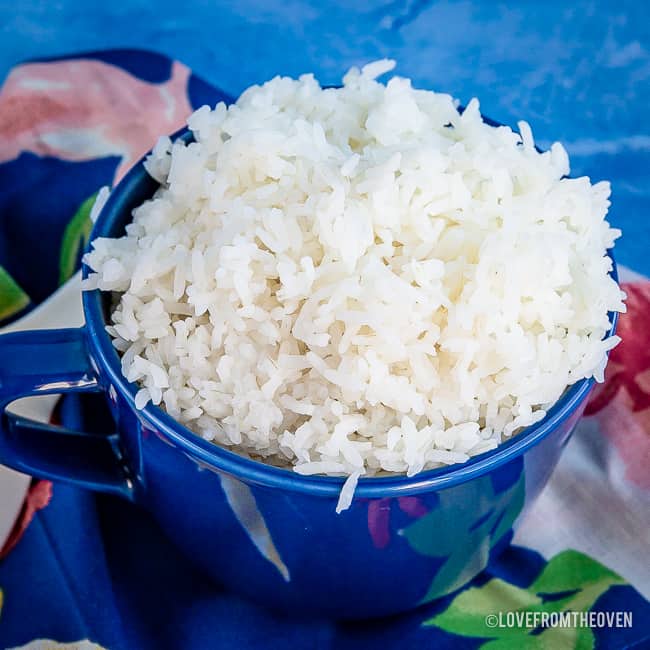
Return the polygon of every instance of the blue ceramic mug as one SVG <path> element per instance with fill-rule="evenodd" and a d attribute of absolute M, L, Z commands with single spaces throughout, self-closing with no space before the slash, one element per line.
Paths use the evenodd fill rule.
<path fill-rule="evenodd" d="M 510 541 L 514 527 L 542 490 L 585 407 L 594 380 L 583 380 L 570 387 L 543 420 L 495 449 L 456 466 L 424 472 L 413 477 L 361 478 L 351 507 L 339 515 L 334 512 L 343 478 L 300 475 L 247 459 L 198 437 L 154 405 L 137 410 L 133 401 L 138 388 L 122 377 L 118 355 L 104 329 L 108 316 L 108 297 L 96 291 L 84 293 L 85 328 L 24 332 L 0 335 L 0 462 L 34 476 L 63 481 L 137 502 L 152 513 L 164 531 L 187 555 L 224 586 L 276 609 L 344 618 L 380 616 L 408 610 L 467 584 Z M 90 391 L 106 393 L 115 423 L 115 434 L 105 435 L 78 432 L 25 420 L 6 411 L 7 404 L 23 396 Z M 113 191 L 90 237 L 120 237 L 134 207 L 151 197 L 157 186 L 139 162 Z"/>

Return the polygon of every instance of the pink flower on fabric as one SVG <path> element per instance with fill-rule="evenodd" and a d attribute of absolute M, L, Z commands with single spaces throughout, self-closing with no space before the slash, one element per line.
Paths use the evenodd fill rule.
<path fill-rule="evenodd" d="M 7 556 L 10 552 L 18 543 L 36 513 L 48 505 L 52 496 L 52 482 L 45 480 L 35 480 L 32 484 L 25 499 L 22 509 L 15 523 L 11 532 L 4 545 L 0 550 L 0 560 Z"/>
<path fill-rule="evenodd" d="M 116 172 L 115 183 L 143 155 L 153 146 L 160 135 L 171 134 L 182 126 L 192 110 L 186 93 L 191 70 L 177 62 L 172 63 L 170 79 L 163 83 L 150 83 L 137 78 L 121 68 L 101 61 L 79 59 L 20 65 L 13 69 L 0 92 L 0 162 L 14 159 L 23 151 L 75 161 L 112 155 L 120 156 L 122 160 Z"/>
<path fill-rule="evenodd" d="M 584 414 L 597 416 L 604 433 L 617 449 L 625 466 L 625 478 L 641 488 L 650 490 L 650 396 L 650 346 L 648 340 L 648 331 L 650 327 L 650 282 L 636 282 L 622 285 L 628 296 L 626 314 L 621 315 L 617 333 L 623 340 L 610 354 L 605 383 L 598 386 Z"/>

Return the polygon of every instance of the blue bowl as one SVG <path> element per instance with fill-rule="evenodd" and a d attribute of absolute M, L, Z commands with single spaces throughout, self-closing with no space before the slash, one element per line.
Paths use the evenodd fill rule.
<path fill-rule="evenodd" d="M 334 512 L 343 478 L 306 476 L 250 460 L 201 439 L 155 406 L 135 409 L 136 386 L 122 377 L 119 358 L 104 328 L 108 317 L 108 297 L 98 291 L 84 293 L 85 328 L 14 333 L 0 336 L 0 414 L 0 461 L 20 471 L 122 496 L 149 509 L 169 537 L 208 574 L 228 588 L 277 610 L 346 619 L 381 616 L 407 610 L 459 589 L 482 570 L 508 544 L 517 525 L 545 485 L 584 410 L 594 380 L 582 380 L 570 387 L 543 420 L 495 449 L 459 465 L 423 472 L 414 477 L 361 478 L 351 507 L 339 515 Z M 115 421 L 115 434 L 87 434 L 39 424 L 9 414 L 4 407 L 21 396 L 71 392 L 105 392 Z M 91 238 L 121 236 L 133 208 L 152 196 L 158 185 L 147 175 L 141 160 L 113 191 L 92 232 Z M 189 140 L 192 135 L 183 130 L 176 136 Z M 611 314 L 613 334 L 617 314 Z"/>

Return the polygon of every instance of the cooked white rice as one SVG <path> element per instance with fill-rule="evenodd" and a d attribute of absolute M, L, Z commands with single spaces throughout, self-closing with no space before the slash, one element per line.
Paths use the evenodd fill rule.
<path fill-rule="evenodd" d="M 247 90 L 234 105 L 199 108 L 187 121 L 197 142 L 187 145 L 161 137 L 145 167 L 161 185 L 154 198 L 136 209 L 125 237 L 96 239 L 83 261 L 93 270 L 84 288 L 120 292 L 108 331 L 121 354 L 123 375 L 141 386 L 135 401 L 139 409 L 150 401 L 208 440 L 273 464 L 289 465 L 300 474 L 348 475 L 338 508 L 349 504 L 358 478 L 388 472 L 415 474 L 425 469 L 464 462 L 541 419 L 569 384 L 593 375 L 601 381 L 607 352 L 619 338 L 603 339 L 610 325 L 607 311 L 624 311 L 623 294 L 608 274 L 612 264 L 606 253 L 620 233 L 605 222 L 610 186 L 584 178 L 568 179 L 569 159 L 560 143 L 538 154 L 528 124 L 519 122 L 519 132 L 483 123 L 475 98 L 461 115 L 449 95 L 413 89 L 408 79 L 394 77 L 384 86 L 374 78 L 394 68 L 391 60 L 348 71 L 342 88 L 323 90 L 311 74 L 294 80 L 280 77 Z"/>

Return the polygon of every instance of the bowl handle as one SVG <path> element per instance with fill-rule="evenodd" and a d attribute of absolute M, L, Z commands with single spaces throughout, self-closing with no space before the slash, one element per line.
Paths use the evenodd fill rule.
<path fill-rule="evenodd" d="M 127 464 L 121 452 L 118 433 L 108 435 L 79 432 L 21 417 L 7 410 L 7 406 L 15 400 L 23 397 L 74 392 L 103 392 L 87 352 L 84 328 L 24 331 L 0 335 L 0 462 L 16 470 L 42 478 L 59 480 L 93 490 L 115 494 L 133 500 L 133 486 Z"/>

